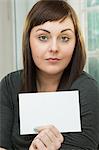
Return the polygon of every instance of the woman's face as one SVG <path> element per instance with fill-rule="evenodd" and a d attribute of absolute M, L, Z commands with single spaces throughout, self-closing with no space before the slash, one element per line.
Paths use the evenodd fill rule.
<path fill-rule="evenodd" d="M 66 18 L 63 22 L 58 21 L 54 21 L 50 22 L 50 21 L 44 23 L 44 24 L 36 26 L 31 30 L 30 37 L 30 45 L 32 53 L 32 57 L 37 68 L 44 73 L 51 75 L 59 74 L 63 72 L 70 62 L 71 58 L 73 54 L 74 49 L 76 40 L 74 26 L 72 21 L 70 18 Z"/>

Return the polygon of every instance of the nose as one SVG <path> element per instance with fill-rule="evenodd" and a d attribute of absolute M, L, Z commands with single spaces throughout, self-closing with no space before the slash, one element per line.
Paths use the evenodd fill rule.
<path fill-rule="evenodd" d="M 49 48 L 50 52 L 54 52 L 54 53 L 58 52 L 59 48 L 58 50 L 58 46 L 57 39 L 53 38 L 55 39 L 52 39 L 50 45 L 50 50 Z"/>

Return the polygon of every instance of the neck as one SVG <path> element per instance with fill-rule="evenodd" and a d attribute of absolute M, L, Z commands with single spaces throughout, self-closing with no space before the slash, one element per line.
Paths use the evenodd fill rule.
<path fill-rule="evenodd" d="M 37 87 L 38 92 L 53 92 L 57 90 L 59 84 L 62 74 L 63 73 L 53 75 L 45 74 L 45 73 L 38 70 L 37 73 L 36 79 Z"/>

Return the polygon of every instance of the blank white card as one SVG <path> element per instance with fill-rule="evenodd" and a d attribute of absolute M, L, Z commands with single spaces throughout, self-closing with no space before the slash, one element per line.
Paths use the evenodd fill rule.
<path fill-rule="evenodd" d="M 34 128 L 35 130 L 35 128 L 40 126 L 52 124 L 53 125 L 57 128 L 58 128 L 60 132 L 81 132 L 80 112 L 79 97 L 79 93 L 76 89 L 75 91 L 67 91 L 53 92 L 29 93 L 19 94 L 19 106 L 20 124 L 20 133 L 21 135 L 26 134 L 35 134 Z"/>

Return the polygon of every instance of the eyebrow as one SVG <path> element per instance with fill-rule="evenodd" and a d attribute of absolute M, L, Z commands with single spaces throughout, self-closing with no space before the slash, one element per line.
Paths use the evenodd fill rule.
<path fill-rule="evenodd" d="M 61 31 L 61 33 L 62 33 L 66 31 L 70 31 L 74 33 L 74 31 L 72 29 L 68 28 Z M 42 31 L 49 33 L 50 33 L 50 31 L 43 29 L 38 29 L 36 32 L 41 30 Z"/>
<path fill-rule="evenodd" d="M 70 31 L 74 33 L 74 31 L 72 29 L 68 28 L 61 31 L 61 33 L 62 33 L 69 30 Z"/>
<path fill-rule="evenodd" d="M 38 29 L 36 32 L 41 30 L 42 31 L 49 33 L 51 33 L 47 30 L 43 29 Z"/>

